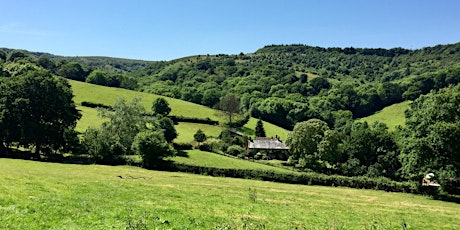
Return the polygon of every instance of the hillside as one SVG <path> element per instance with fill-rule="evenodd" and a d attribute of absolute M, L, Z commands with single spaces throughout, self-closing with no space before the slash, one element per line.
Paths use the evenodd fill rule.
<path fill-rule="evenodd" d="M 123 97 L 128 100 L 137 97 L 142 98 L 142 102 L 147 111 L 151 109 L 153 101 L 160 96 L 152 94 L 117 88 L 101 86 L 70 80 L 70 83 L 75 96 L 74 100 L 83 116 L 77 125 L 77 131 L 84 132 L 88 126 L 97 127 L 103 122 L 97 115 L 97 109 L 80 106 L 83 101 L 108 105 L 113 105 L 118 98 Z M 227 122 L 227 116 L 223 115 L 221 111 L 216 110 L 200 105 L 177 99 L 165 97 L 169 104 L 172 110 L 171 115 L 202 118 L 208 118 L 222 122 Z M 220 126 L 216 126 L 183 122 L 180 122 L 176 127 L 179 134 L 177 142 L 191 142 L 195 133 L 198 129 L 202 129 L 208 136 L 218 136 L 225 128 Z M 284 141 L 287 137 L 288 131 L 267 122 L 263 122 L 268 136 L 280 136 Z M 251 118 L 241 131 L 253 137 L 257 119 Z"/>
<path fill-rule="evenodd" d="M 164 229 L 238 229 L 244 226 L 253 229 L 284 229 L 307 228 L 334 229 L 338 228 L 357 229 L 399 229 L 403 223 L 409 229 L 456 229 L 460 220 L 458 204 L 432 200 L 422 196 L 369 190 L 283 184 L 268 182 L 155 171 L 151 171 L 129 166 L 76 165 L 49 163 L 8 159 L 0 159 L 0 229 L 116 229 L 133 228 Z"/>
<path fill-rule="evenodd" d="M 365 121 L 370 124 L 374 123 L 375 122 L 380 122 L 384 123 L 388 126 L 389 130 L 393 130 L 398 126 L 402 126 L 402 128 L 405 124 L 405 112 L 409 107 L 411 101 L 406 101 L 400 103 L 394 104 L 385 108 L 370 116 L 359 119 L 357 120 L 363 122 Z"/>

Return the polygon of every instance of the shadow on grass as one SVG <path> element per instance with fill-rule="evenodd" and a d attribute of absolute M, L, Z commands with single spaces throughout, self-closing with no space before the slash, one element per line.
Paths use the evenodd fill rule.
<path fill-rule="evenodd" d="M 185 157 L 189 158 L 189 155 L 186 151 L 182 150 L 178 150 L 176 156 Z"/>

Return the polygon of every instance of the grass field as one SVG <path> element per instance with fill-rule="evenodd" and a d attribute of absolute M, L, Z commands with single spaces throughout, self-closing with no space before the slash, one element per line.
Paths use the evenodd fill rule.
<path fill-rule="evenodd" d="M 80 103 L 84 101 L 96 103 L 100 103 L 106 105 L 113 105 L 120 96 L 130 100 L 135 97 L 141 97 L 146 110 L 150 110 L 153 102 L 159 96 L 151 94 L 116 88 L 105 87 L 77 81 L 69 80 L 75 96 L 74 100 L 82 114 L 82 118 L 78 121 L 76 131 L 83 132 L 89 127 L 99 127 L 103 121 L 98 115 L 97 109 L 80 106 Z M 203 106 L 180 100 L 165 97 L 172 109 L 171 115 L 183 116 L 186 117 L 209 118 L 223 122 L 226 122 L 227 118 L 219 111 Z M 175 141 L 180 143 L 193 141 L 193 136 L 198 129 L 202 129 L 207 136 L 218 136 L 224 127 L 200 124 L 180 122 L 176 127 L 179 136 Z M 268 137 L 280 136 L 282 140 L 286 140 L 289 131 L 264 121 L 264 127 Z M 254 135 L 257 119 L 251 118 L 247 124 L 240 130 L 249 135 Z"/>
<path fill-rule="evenodd" d="M 177 156 L 170 158 L 172 160 L 176 162 L 191 165 L 203 166 L 210 167 L 220 168 L 243 169 L 251 169 L 270 170 L 274 171 L 292 173 L 293 171 L 286 169 L 281 168 L 253 162 L 245 160 L 223 156 L 215 153 L 206 152 L 198 150 L 188 150 L 184 152 L 188 155 L 186 156 Z"/>
<path fill-rule="evenodd" d="M 210 136 L 217 137 L 225 129 L 224 127 L 211 125 L 193 123 L 183 122 L 179 122 L 175 127 L 178 134 L 178 136 L 174 141 L 174 142 L 181 143 L 189 143 L 193 141 L 194 139 L 194 134 L 200 129 L 207 135 L 205 136 Z"/>
<path fill-rule="evenodd" d="M 401 224 L 405 223 L 408 229 L 458 229 L 460 221 L 460 204 L 431 200 L 426 197 L 411 194 L 389 193 L 380 191 L 327 187 L 295 185 L 249 180 L 166 172 L 151 171 L 129 166 L 72 165 L 5 159 L 0 159 L 0 229 L 132 229 L 146 226 L 150 229 L 317 229 L 402 229 Z"/>
<path fill-rule="evenodd" d="M 115 103 L 118 98 L 123 97 L 128 101 L 135 97 L 139 97 L 142 98 L 142 102 L 147 110 L 151 110 L 153 101 L 160 96 L 152 94 L 117 88 L 105 87 L 77 81 L 69 80 L 74 94 L 75 95 L 74 100 L 76 104 L 80 104 L 83 101 L 98 103 L 111 106 Z M 206 118 L 208 117 L 213 120 L 222 120 L 224 117 L 217 111 L 207 107 L 200 105 L 176 99 L 164 97 L 168 102 L 172 110 L 170 115 L 182 115 L 188 117 Z"/>
<path fill-rule="evenodd" d="M 405 124 L 405 117 L 404 112 L 408 109 L 411 102 L 412 101 L 404 101 L 406 102 L 399 103 L 386 107 L 380 111 L 370 116 L 363 118 L 362 118 L 357 121 L 366 121 L 370 124 L 375 123 L 373 122 L 378 121 L 386 124 L 391 132 L 393 130 L 399 125 L 400 126 L 404 126 Z"/>

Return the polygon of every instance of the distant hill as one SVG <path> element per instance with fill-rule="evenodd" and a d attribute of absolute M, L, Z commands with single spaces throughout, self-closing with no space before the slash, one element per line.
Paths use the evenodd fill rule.
<path fill-rule="evenodd" d="M 75 62 L 79 63 L 84 66 L 94 69 L 101 69 L 106 71 L 110 73 L 115 73 L 120 74 L 127 73 L 145 68 L 145 67 L 154 62 L 152 61 L 134 60 L 130 59 L 109 57 L 97 56 L 61 56 L 43 52 L 36 52 L 24 50 L 20 50 L 34 57 L 38 58 L 42 57 L 46 57 L 55 62 L 60 62 L 64 61 L 69 62 Z M 4 48 L 0 48 L 0 50 L 4 50 L 6 53 L 10 53 L 14 49 Z"/>
<path fill-rule="evenodd" d="M 350 111 L 353 119 L 370 116 L 388 106 L 417 98 L 422 95 L 460 82 L 460 43 L 440 45 L 414 50 L 399 48 L 388 49 L 347 47 L 343 48 L 325 48 L 298 44 L 290 45 L 268 45 L 250 54 L 228 55 L 224 54 L 212 55 L 200 55 L 185 57 L 170 61 L 155 62 L 103 57 L 64 57 L 44 53 L 23 51 L 25 54 L 19 56 L 49 69 L 58 75 L 63 75 L 69 67 L 62 63 L 76 62 L 82 65 L 83 70 L 77 78 L 70 78 L 102 85 L 127 88 L 186 101 L 212 108 L 216 107 L 220 99 L 227 94 L 234 94 L 240 99 L 242 112 L 250 113 L 252 117 L 258 118 L 289 130 L 293 128 L 295 123 L 313 118 L 325 120 L 333 128 L 337 118 L 334 114 L 344 111 Z M 16 51 L 4 48 L 0 50 L 5 53 L 5 70 L 13 72 L 19 68 L 13 63 L 9 63 L 7 59 Z M 95 70 L 101 70 L 107 73 L 104 81 L 99 82 L 87 77 Z M 40 63 L 42 56 L 52 61 L 50 66 Z"/>

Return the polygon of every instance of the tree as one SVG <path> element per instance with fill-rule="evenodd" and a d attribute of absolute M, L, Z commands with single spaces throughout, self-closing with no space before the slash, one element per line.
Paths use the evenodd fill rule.
<path fill-rule="evenodd" d="M 66 78 L 79 81 L 85 81 L 86 77 L 86 73 L 85 72 L 79 63 L 73 62 L 69 62 L 64 64 L 58 69 L 57 74 L 65 78 Z"/>
<path fill-rule="evenodd" d="M 2 89 L 0 93 L 0 129 L 3 137 L 3 141 L 8 144 L 16 143 L 22 146 L 35 148 L 35 156 L 39 158 L 42 149 L 57 150 L 62 149 L 66 145 L 65 138 L 66 130 L 72 130 L 76 127 L 76 122 L 81 116 L 77 109 L 73 100 L 73 94 L 69 84 L 65 79 L 53 77 L 49 71 L 41 70 L 35 70 L 10 80 L 1 85 Z"/>
<path fill-rule="evenodd" d="M 206 141 L 207 138 L 204 132 L 200 129 L 198 129 L 196 133 L 194 135 L 194 140 L 201 143 L 202 142 Z"/>
<path fill-rule="evenodd" d="M 220 108 L 228 114 L 229 118 L 229 123 L 231 127 L 233 114 L 238 113 L 240 110 L 240 101 L 238 97 L 237 97 L 233 94 L 229 94 L 220 99 Z"/>
<path fill-rule="evenodd" d="M 318 119 L 311 119 L 307 121 L 298 123 L 294 127 L 293 131 L 289 135 L 286 143 L 289 147 L 292 160 L 299 160 L 300 165 L 303 167 L 316 168 L 320 167 L 318 161 L 321 160 L 326 161 L 336 159 L 336 157 L 332 155 L 336 153 L 338 142 L 337 134 L 329 129 L 327 123 Z M 333 164 L 337 162 L 329 162 Z"/>
<path fill-rule="evenodd" d="M 332 86 L 331 85 L 326 78 L 321 77 L 318 77 L 314 78 L 309 82 L 311 86 L 312 86 L 315 91 L 315 94 L 317 94 L 323 89 L 328 89 Z"/>
<path fill-rule="evenodd" d="M 141 98 L 133 98 L 130 102 L 126 102 L 125 98 L 119 98 L 112 107 L 112 110 L 102 109 L 100 111 L 100 116 L 103 118 L 107 118 L 110 120 L 103 123 L 101 127 L 103 132 L 107 132 L 117 140 L 123 148 L 124 153 L 125 152 L 129 151 L 133 142 L 135 136 L 141 131 L 147 129 L 147 123 L 154 124 L 154 121 L 150 122 L 147 117 L 143 116 L 145 109 L 141 102 Z"/>
<path fill-rule="evenodd" d="M 105 71 L 99 70 L 93 70 L 86 79 L 86 82 L 93 84 L 101 85 L 103 86 L 107 86 L 108 82 L 108 75 Z"/>
<path fill-rule="evenodd" d="M 171 143 L 178 135 L 176 129 L 174 128 L 174 124 L 172 120 L 170 118 L 166 117 L 163 117 L 158 120 L 159 127 L 162 131 L 164 135 L 165 140 L 169 143 Z"/>
<path fill-rule="evenodd" d="M 165 140 L 161 132 L 147 130 L 138 133 L 135 137 L 132 146 L 132 150 L 142 158 L 143 166 L 147 168 L 151 168 L 161 162 L 163 158 L 174 155 L 175 151 L 171 145 Z"/>
<path fill-rule="evenodd" d="M 256 137 L 266 137 L 266 133 L 264 128 L 263 123 L 261 119 L 260 118 L 257 122 L 255 129 L 255 133 Z"/>
<path fill-rule="evenodd" d="M 152 106 L 152 110 L 154 114 L 162 116 L 167 116 L 171 112 L 171 108 L 169 107 L 169 103 L 163 98 L 162 97 L 155 99 Z"/>
<path fill-rule="evenodd" d="M 410 108 L 406 113 L 406 134 L 403 138 L 400 158 L 402 165 L 402 172 L 406 178 L 416 178 L 427 173 L 431 172 L 440 178 L 440 183 L 444 182 L 451 178 L 460 177 L 460 143 L 460 114 L 458 105 L 460 105 L 460 85 L 441 90 L 437 93 L 433 92 L 426 95 L 422 95 L 411 104 Z"/>

